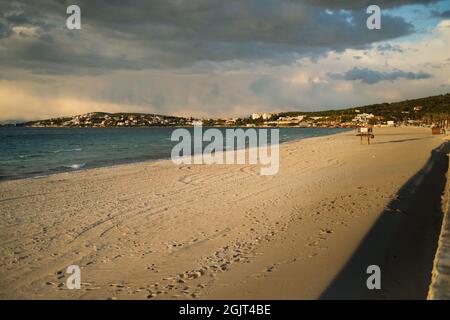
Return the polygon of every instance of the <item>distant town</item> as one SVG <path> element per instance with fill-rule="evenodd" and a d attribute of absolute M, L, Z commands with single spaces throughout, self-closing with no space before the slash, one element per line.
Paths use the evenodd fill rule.
<path fill-rule="evenodd" d="M 134 113 L 113 113 L 95 112 L 79 115 L 3 125 L 4 126 L 40 127 L 93 127 L 97 128 L 118 127 L 158 127 L 165 126 L 172 127 L 201 125 L 205 126 L 224 127 L 300 127 L 304 128 L 315 127 L 340 127 L 347 128 L 364 126 L 368 125 L 387 126 L 406 125 L 448 128 L 450 124 L 450 94 L 442 95 L 393 103 L 385 103 L 345 109 L 313 112 L 275 112 L 254 113 L 246 117 L 238 118 L 208 118 L 180 117 L 152 114 Z"/>

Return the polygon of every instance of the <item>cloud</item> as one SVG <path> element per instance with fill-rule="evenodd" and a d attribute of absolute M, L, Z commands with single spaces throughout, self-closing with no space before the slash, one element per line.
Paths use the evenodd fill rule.
<path fill-rule="evenodd" d="M 5 15 L 5 18 L 9 23 L 14 24 L 31 24 L 31 20 L 25 15 L 22 13 L 12 12 L 9 14 Z"/>
<path fill-rule="evenodd" d="M 437 12 L 439 11 L 434 11 L 432 12 L 433 16 L 441 18 L 449 19 L 450 17 L 450 10 L 445 10 L 447 11 Z"/>
<path fill-rule="evenodd" d="M 13 82 L 0 81 L 0 101 L 2 101 L 0 108 L 0 120 L 5 120 L 14 119 L 23 121 L 28 120 L 42 119 L 60 116 L 67 116 L 94 111 L 117 112 L 129 111 L 127 112 L 144 112 L 146 108 L 139 106 L 134 106 L 129 103 L 124 111 L 124 105 L 111 102 L 105 102 L 98 99 L 90 99 L 85 97 L 81 99 L 73 94 L 71 95 L 38 95 L 30 88 L 19 86 Z"/>
<path fill-rule="evenodd" d="M 399 70 L 394 71 L 390 72 L 382 72 L 371 70 L 367 68 L 358 68 L 356 67 L 343 74 L 329 73 L 329 75 L 332 79 L 339 80 L 347 80 L 352 81 L 359 80 L 363 83 L 369 84 L 373 84 L 377 83 L 381 81 L 393 81 L 399 79 L 417 80 L 430 78 L 433 76 L 431 74 L 423 72 L 416 73 L 412 72 L 406 72 Z"/>
<path fill-rule="evenodd" d="M 0 5 L 3 15 L 0 36 L 0 48 L 5 52 L 0 58 L 0 64 L 28 69 L 36 73 L 75 73 L 96 74 L 119 70 L 137 70 L 165 68 L 184 68 L 209 61 L 219 63 L 229 61 L 261 61 L 273 65 L 290 63 L 302 57 L 317 59 L 332 50 L 341 51 L 350 48 L 364 48 L 373 43 L 401 37 L 415 32 L 413 26 L 402 18 L 387 14 L 383 16 L 383 28 L 376 32 L 366 29 L 366 10 L 341 10 L 328 14 L 326 10 L 328 6 L 337 7 L 330 1 L 314 2 L 309 1 L 269 0 L 224 1 L 220 0 L 155 0 L 149 1 L 139 0 L 102 2 L 98 1 L 79 0 L 82 16 L 82 31 L 69 31 L 64 28 L 68 1 L 44 0 L 38 2 L 18 1 Z M 39 29 L 35 37 L 27 37 L 9 32 L 13 26 L 22 24 Z M 393 6 L 409 2 L 407 1 L 385 1 Z M 428 3 L 429 1 L 408 1 L 411 3 Z M 342 0 L 341 8 L 349 7 Z"/>
<path fill-rule="evenodd" d="M 9 27 L 5 24 L 0 21 L 0 39 L 8 37 L 11 33 L 11 31 Z"/>
<path fill-rule="evenodd" d="M 398 45 L 393 45 L 389 43 L 384 43 L 376 46 L 376 49 L 382 53 L 386 51 L 392 51 L 401 53 L 405 51 Z"/>

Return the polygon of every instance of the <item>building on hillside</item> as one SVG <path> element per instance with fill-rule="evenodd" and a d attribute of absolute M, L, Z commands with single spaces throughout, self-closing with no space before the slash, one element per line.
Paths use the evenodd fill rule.
<path fill-rule="evenodd" d="M 230 119 L 226 119 L 225 122 L 226 125 L 233 125 L 237 122 L 237 118 L 228 118 Z"/>
<path fill-rule="evenodd" d="M 365 113 L 361 113 L 357 115 L 356 115 L 352 122 L 361 123 L 368 123 L 371 118 L 372 120 L 375 116 L 372 114 Z"/>
<path fill-rule="evenodd" d="M 262 116 L 263 120 L 267 120 L 271 119 L 274 115 L 277 115 L 273 113 L 263 113 Z"/>
<path fill-rule="evenodd" d="M 272 118 L 277 113 L 261 113 L 263 114 L 257 113 L 253 113 L 251 116 L 252 120 L 257 120 L 262 118 L 264 120 L 268 120 Z"/>
<path fill-rule="evenodd" d="M 304 115 L 301 115 L 293 117 L 289 116 L 281 117 L 278 119 L 279 121 L 292 122 L 299 122 L 304 121 L 302 120 L 306 117 Z"/>

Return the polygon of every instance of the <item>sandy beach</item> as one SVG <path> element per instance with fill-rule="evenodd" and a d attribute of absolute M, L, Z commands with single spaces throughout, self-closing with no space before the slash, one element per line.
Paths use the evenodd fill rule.
<path fill-rule="evenodd" d="M 287 143 L 280 146 L 280 168 L 277 175 L 261 177 L 258 165 L 174 165 L 170 160 L 85 170 L 39 178 L 0 182 L 0 299 L 310 299 L 363 298 L 386 299 L 394 298 L 417 299 L 426 298 L 440 227 L 439 199 L 445 185 L 446 151 L 431 152 L 443 143 L 442 136 L 432 136 L 429 128 L 374 128 L 375 138 L 371 145 L 361 145 L 354 131 Z M 382 291 L 369 291 L 366 287 L 366 267 L 371 264 L 379 264 L 382 272 Z M 66 289 L 66 267 L 78 264 L 81 268 L 81 290 Z"/>

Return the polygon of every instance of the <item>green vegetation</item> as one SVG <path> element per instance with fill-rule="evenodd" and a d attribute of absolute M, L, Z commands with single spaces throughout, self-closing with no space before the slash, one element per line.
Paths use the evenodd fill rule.
<path fill-rule="evenodd" d="M 278 117 L 304 115 L 310 117 L 327 117 L 333 119 L 340 120 L 340 122 L 348 122 L 358 113 L 370 113 L 380 117 L 381 120 L 387 121 L 391 120 L 395 121 L 418 120 L 426 122 L 432 122 L 440 120 L 443 117 L 447 118 L 450 114 L 450 93 L 444 95 L 440 95 L 417 99 L 391 103 L 383 103 L 337 110 L 332 110 L 313 112 L 288 112 L 280 113 Z M 375 122 L 378 120 L 371 120 Z"/>

